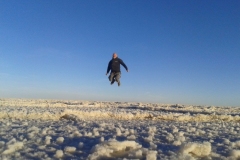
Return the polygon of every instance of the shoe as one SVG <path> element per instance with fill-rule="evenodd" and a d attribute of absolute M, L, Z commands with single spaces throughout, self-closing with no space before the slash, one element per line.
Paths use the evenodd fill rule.
<path fill-rule="evenodd" d="M 118 83 L 118 86 L 120 86 L 120 80 Z"/>
<path fill-rule="evenodd" d="M 114 84 L 115 80 L 113 79 L 110 84 L 112 84 L 110 85 Z"/>

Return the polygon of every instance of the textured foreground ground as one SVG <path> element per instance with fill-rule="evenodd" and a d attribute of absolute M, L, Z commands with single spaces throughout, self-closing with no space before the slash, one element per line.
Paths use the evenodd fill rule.
<path fill-rule="evenodd" d="M 0 99 L 0 159 L 102 159 L 146 159 L 150 160 L 161 159 L 184 159 L 188 160 L 193 159 L 240 159 L 240 108 L 207 106 L 194 106 L 170 105 L 134 103 L 122 102 L 99 102 L 77 101 L 43 100 L 7 99 Z"/>

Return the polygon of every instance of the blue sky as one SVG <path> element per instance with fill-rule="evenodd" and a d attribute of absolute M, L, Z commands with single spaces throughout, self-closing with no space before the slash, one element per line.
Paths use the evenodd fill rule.
<path fill-rule="evenodd" d="M 240 73 L 240 0 L 234 0 L 136 0 L 106 0 L 102 1 L 96 0 L 51 0 L 47 1 L 37 0 L 0 0 L 0 98 L 33 98 L 86 100 L 143 102 L 177 104 L 232 106 L 240 106 Z M 129 68 L 129 73 L 122 66 L 121 88 L 116 85 L 111 86 L 105 73 L 113 52 L 117 52 L 119 56 Z"/>

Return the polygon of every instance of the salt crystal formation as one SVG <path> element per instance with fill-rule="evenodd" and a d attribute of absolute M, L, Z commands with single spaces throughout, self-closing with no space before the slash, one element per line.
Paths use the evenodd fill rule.
<path fill-rule="evenodd" d="M 187 154 L 198 157 L 204 157 L 209 155 L 211 151 L 211 144 L 209 142 L 199 143 L 193 142 L 195 143 L 188 143 L 183 145 L 180 150 L 180 153 L 185 154 Z"/>
<path fill-rule="evenodd" d="M 10 154 L 18 150 L 22 149 L 24 144 L 22 143 L 24 142 L 14 142 L 16 143 L 10 144 L 7 145 L 7 149 L 1 153 L 4 155 L 7 154 Z"/>
<path fill-rule="evenodd" d="M 106 119 L 133 120 L 151 119 L 156 120 L 170 120 L 182 122 L 187 121 L 191 122 L 194 121 L 198 122 L 221 121 L 233 121 L 237 122 L 240 121 L 240 115 L 239 117 L 240 108 L 235 107 L 229 108 L 231 107 L 218 107 L 192 106 L 170 105 L 147 104 L 144 108 L 143 104 L 137 105 L 138 103 L 134 104 L 136 107 L 133 109 L 129 109 L 129 103 L 125 103 L 121 104 L 121 108 L 116 108 L 119 106 L 110 102 L 96 102 L 92 103 L 91 107 L 84 105 L 90 102 L 78 101 L 71 101 L 41 100 L 8 99 L 0 99 L 1 104 L 0 113 L 0 118 L 13 118 L 36 119 L 46 119 L 56 120 L 63 119 L 75 121 L 87 119 Z M 105 107 L 97 108 L 100 104 Z M 145 110 L 144 112 L 142 111 L 143 107 Z M 191 130 L 194 131 L 194 128 Z"/>
<path fill-rule="evenodd" d="M 113 158 L 111 159 L 124 158 L 145 158 L 148 160 L 156 160 L 157 157 L 156 156 L 157 152 L 155 151 L 148 151 L 147 149 L 141 148 L 143 147 L 134 141 L 125 141 L 121 142 L 117 141 L 106 141 L 93 147 L 91 151 L 93 153 L 88 156 L 88 158 L 89 160 L 108 159 Z"/>
<path fill-rule="evenodd" d="M 157 159 L 186 160 L 203 159 L 234 160 L 240 159 L 240 116 L 239 118 L 240 108 L 236 107 L 196 106 L 158 104 L 131 102 L 113 102 L 54 100 L 37 100 L 15 99 L 0 99 L 0 159 L 17 159 L 21 160 L 28 159 L 44 159 L 46 160 L 55 159 L 140 159 L 153 160 Z"/>

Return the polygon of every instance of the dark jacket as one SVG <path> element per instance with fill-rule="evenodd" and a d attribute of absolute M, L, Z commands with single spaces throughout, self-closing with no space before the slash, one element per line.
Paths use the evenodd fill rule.
<path fill-rule="evenodd" d="M 121 72 L 120 69 L 120 64 L 127 70 L 128 70 L 127 66 L 125 64 L 121 59 L 117 57 L 117 58 L 114 59 L 113 57 L 109 62 L 107 70 L 107 74 L 111 69 L 111 72 Z"/>

